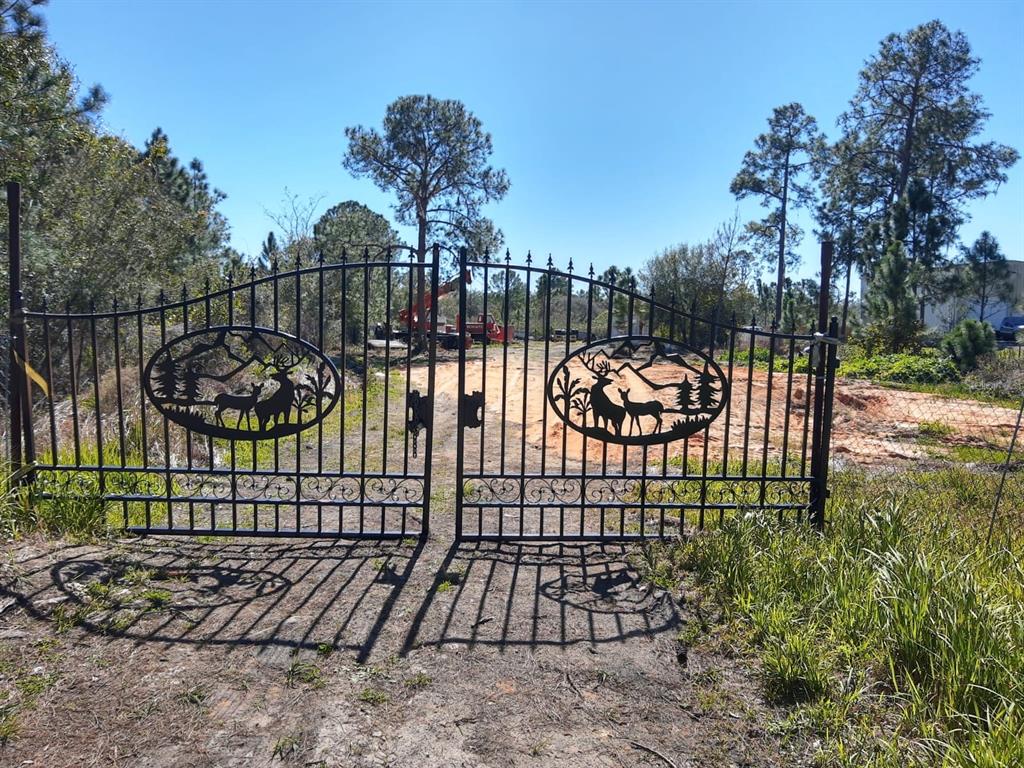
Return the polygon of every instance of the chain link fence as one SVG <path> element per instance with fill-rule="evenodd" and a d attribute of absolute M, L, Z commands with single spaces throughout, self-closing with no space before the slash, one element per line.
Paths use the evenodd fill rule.
<path fill-rule="evenodd" d="M 880 382 L 873 378 L 845 375 L 842 365 L 837 379 L 832 434 L 832 468 L 836 480 L 849 473 L 882 476 L 892 489 L 912 483 L 919 489 L 935 488 L 936 493 L 955 487 L 949 498 L 976 508 L 991 505 L 993 525 L 1011 535 L 1018 529 L 1024 508 L 1024 446 L 1019 435 L 1024 394 L 1024 345 L 1001 348 L 982 368 L 954 384 Z M 953 516 L 959 511 L 952 507 L 948 512 Z"/>

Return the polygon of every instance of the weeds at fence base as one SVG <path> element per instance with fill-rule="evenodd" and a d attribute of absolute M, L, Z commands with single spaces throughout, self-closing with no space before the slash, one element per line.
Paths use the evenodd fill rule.
<path fill-rule="evenodd" d="M 997 477 L 959 469 L 904 475 L 838 474 L 829 529 L 823 536 L 805 526 L 754 513 L 728 517 L 717 527 L 674 545 L 650 545 L 640 560 L 640 574 L 660 586 L 692 580 L 719 608 L 726 630 L 759 656 L 763 687 L 768 698 L 792 707 L 785 728 L 822 741 L 822 763 L 847 766 L 1024 765 L 1024 544 L 1003 532 L 1000 546 L 985 547 L 984 538 Z"/>

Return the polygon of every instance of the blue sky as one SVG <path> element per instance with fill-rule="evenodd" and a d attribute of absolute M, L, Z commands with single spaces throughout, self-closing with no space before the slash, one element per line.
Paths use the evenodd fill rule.
<path fill-rule="evenodd" d="M 303 198 L 322 197 L 319 210 L 352 198 L 390 216 L 391 198 L 366 180 L 354 180 L 341 166 L 346 125 L 379 125 L 387 104 L 399 95 L 422 93 L 463 100 L 494 136 L 494 163 L 506 169 L 513 185 L 506 199 L 488 209 L 516 256 L 552 253 L 557 264 L 639 265 L 667 245 L 704 239 L 737 208 L 728 185 L 774 106 L 799 100 L 833 139 L 836 118 L 853 94 L 859 69 L 884 36 L 935 18 L 965 33 L 983 64 L 973 83 L 993 114 L 986 135 L 1024 151 L 1024 2 L 553 3 L 101 2 L 54 0 L 46 12 L 52 39 L 86 85 L 98 81 L 112 96 L 104 117 L 107 128 L 140 145 L 158 124 L 168 133 L 177 156 L 202 158 L 211 181 L 229 195 L 221 208 L 230 220 L 234 247 L 256 254 L 287 189 Z M 969 242 L 984 228 L 993 232 L 1009 258 L 1024 258 L 1024 164 L 1018 163 L 997 195 L 976 203 L 960 237 Z M 817 247 L 809 233 L 802 247 L 802 277 L 815 274 Z M 760 215 L 755 201 L 738 206 L 744 220 Z"/>

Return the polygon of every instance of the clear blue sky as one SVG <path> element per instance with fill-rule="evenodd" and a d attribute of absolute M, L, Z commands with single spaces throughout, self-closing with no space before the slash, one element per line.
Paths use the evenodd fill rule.
<path fill-rule="evenodd" d="M 159 124 L 179 158 L 201 158 L 213 183 L 229 195 L 222 207 L 232 226 L 232 244 L 244 253 L 255 254 L 272 224 L 265 211 L 279 209 L 285 188 L 303 197 L 322 196 L 321 208 L 352 198 L 390 215 L 391 199 L 366 180 L 353 180 L 341 166 L 346 125 L 379 125 L 386 105 L 399 95 L 422 93 L 463 100 L 494 136 L 494 163 L 507 170 L 513 185 L 507 197 L 489 210 L 518 258 L 528 249 L 567 262 L 640 266 L 650 255 L 674 243 L 704 239 L 737 207 L 727 187 L 773 106 L 799 100 L 833 139 L 836 119 L 854 92 L 858 70 L 884 36 L 935 18 L 965 33 L 983 64 L 973 84 L 992 113 L 987 135 L 1024 151 L 1024 6 L 1021 2 L 607 3 L 468 3 L 98 2 L 54 0 L 47 14 L 52 39 L 85 84 L 100 82 L 112 97 L 104 116 L 107 128 L 140 145 Z M 992 230 L 1009 258 L 1024 258 L 1024 164 L 1018 163 L 996 196 L 977 202 L 960 236 L 969 242 L 983 229 Z M 815 274 L 817 246 L 807 237 L 801 276 Z M 744 220 L 759 214 L 755 202 L 739 207 Z"/>

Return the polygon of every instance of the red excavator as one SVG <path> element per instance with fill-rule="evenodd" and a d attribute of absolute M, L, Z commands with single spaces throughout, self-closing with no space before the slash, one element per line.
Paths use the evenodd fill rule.
<path fill-rule="evenodd" d="M 463 329 L 460 315 L 456 315 L 456 325 L 445 324 L 443 328 L 436 329 L 438 341 L 444 349 L 458 349 L 460 336 L 467 349 L 471 346 L 473 340 L 505 343 L 512 338 L 512 327 L 500 325 L 489 312 L 485 319 L 484 314 L 479 314 L 476 321 L 468 321 Z M 428 290 L 424 295 L 422 306 L 418 303 L 410 307 L 402 308 L 396 316 L 400 329 L 396 335 L 408 341 L 411 331 L 419 326 L 421 316 L 426 322 L 436 296 Z M 466 270 L 464 274 L 438 285 L 436 298 L 446 295 L 463 285 L 468 285 L 472 279 L 471 271 Z"/>
<path fill-rule="evenodd" d="M 482 313 L 477 315 L 475 321 L 469 320 L 465 325 L 465 330 L 473 340 L 502 343 L 506 343 L 513 338 L 512 326 L 503 326 L 496 321 L 494 315 L 489 313 L 485 317 Z M 456 315 L 456 329 L 462 327 L 461 316 Z"/>

